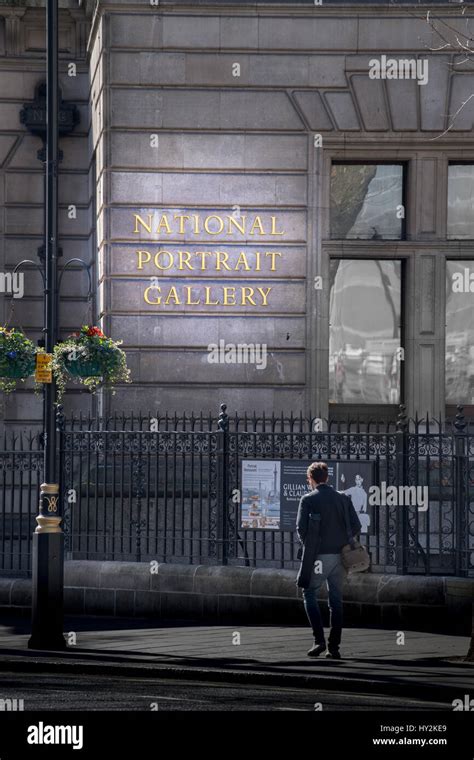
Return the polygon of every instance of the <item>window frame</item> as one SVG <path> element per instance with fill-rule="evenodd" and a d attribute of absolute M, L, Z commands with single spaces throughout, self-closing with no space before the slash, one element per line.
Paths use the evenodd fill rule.
<path fill-rule="evenodd" d="M 444 357 L 444 400 L 446 415 L 454 417 L 458 406 L 461 406 L 470 416 L 474 416 L 474 401 L 470 403 L 459 401 L 456 402 L 448 401 L 446 390 L 447 386 L 446 379 L 446 366 L 447 330 L 447 301 L 445 298 L 444 311 L 444 349 L 443 353 Z M 456 255 L 454 253 L 447 253 L 444 258 L 445 270 L 445 285 L 447 280 L 447 265 L 450 261 L 458 263 L 463 262 L 467 265 L 472 262 L 472 272 L 474 272 L 474 247 L 469 257 L 468 255 L 464 256 Z M 473 307 L 474 310 L 474 302 Z"/>
<path fill-rule="evenodd" d="M 369 161 L 361 159 L 355 159 L 351 160 L 330 157 L 330 166 L 328 188 L 329 199 L 328 212 L 327 240 L 347 244 L 364 242 L 369 243 L 374 241 L 369 238 L 344 238 L 332 237 L 331 232 L 331 183 L 332 167 L 339 165 L 377 166 L 381 165 L 388 166 L 402 166 L 402 199 L 401 203 L 404 209 L 404 215 L 401 221 L 401 233 L 399 238 L 389 238 L 377 239 L 375 242 L 387 243 L 386 244 L 403 242 L 407 240 L 407 209 L 408 185 L 410 166 L 410 160 L 393 160 L 385 159 L 374 161 Z"/>
<path fill-rule="evenodd" d="M 448 233 L 449 227 L 449 170 L 450 166 L 472 166 L 474 170 L 474 159 L 470 160 L 458 160 L 447 157 L 446 174 L 446 202 L 445 206 L 446 210 L 446 228 L 445 233 L 446 239 L 446 243 L 455 245 L 459 243 L 474 243 L 474 236 L 469 238 L 463 237 L 449 237 Z M 447 256 L 446 261 L 451 257 Z"/>
<path fill-rule="evenodd" d="M 404 404 L 406 382 L 405 373 L 405 359 L 401 362 L 400 373 L 399 400 L 396 404 L 378 402 L 374 403 L 354 402 L 339 402 L 330 400 L 330 387 L 328 382 L 328 407 L 331 413 L 331 418 L 335 419 L 339 416 L 346 419 L 355 413 L 359 416 L 364 416 L 371 411 L 378 414 L 379 410 L 388 410 L 390 416 L 397 415 L 400 404 Z M 328 263 L 334 260 L 345 260 L 355 261 L 360 260 L 377 261 L 400 261 L 400 322 L 399 326 L 400 342 L 400 347 L 406 350 L 406 257 L 402 255 L 374 255 L 374 251 L 363 257 L 346 252 L 345 255 L 329 254 Z M 328 380 L 329 378 L 329 352 L 331 327 L 330 320 L 330 314 L 328 314 Z M 330 302 L 330 285 L 328 296 Z M 357 239 L 357 243 L 365 242 Z M 384 241 L 377 241 L 379 245 Z M 338 414 L 333 414 L 336 409 Z"/>

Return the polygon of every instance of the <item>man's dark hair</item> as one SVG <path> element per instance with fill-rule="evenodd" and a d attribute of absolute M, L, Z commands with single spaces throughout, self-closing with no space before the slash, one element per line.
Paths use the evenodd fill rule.
<path fill-rule="evenodd" d="M 324 462 L 314 462 L 308 467 L 307 474 L 318 484 L 323 483 L 327 481 L 328 477 L 328 465 Z"/>

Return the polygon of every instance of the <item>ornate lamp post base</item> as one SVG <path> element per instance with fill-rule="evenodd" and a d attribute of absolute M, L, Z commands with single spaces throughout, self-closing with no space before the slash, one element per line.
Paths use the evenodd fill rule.
<path fill-rule="evenodd" d="M 33 535 L 32 558 L 32 634 L 28 642 L 28 649 L 62 650 L 66 649 L 66 642 L 62 633 L 63 620 L 64 539 L 64 535 L 61 526 L 59 495 L 59 485 L 50 483 L 41 484 L 39 513 L 36 519 L 38 525 Z"/>

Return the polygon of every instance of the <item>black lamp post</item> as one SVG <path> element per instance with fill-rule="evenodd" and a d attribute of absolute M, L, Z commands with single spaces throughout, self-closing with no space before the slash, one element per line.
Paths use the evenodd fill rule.
<path fill-rule="evenodd" d="M 47 147 L 38 153 L 38 157 L 45 162 L 45 235 L 44 244 L 38 252 L 42 268 L 32 262 L 21 262 L 18 267 L 25 263 L 32 264 L 40 268 L 44 285 L 44 346 L 47 353 L 53 352 L 58 332 L 58 259 L 60 253 L 58 242 L 58 168 L 60 157 L 58 146 L 59 133 L 64 134 L 70 132 L 79 121 L 79 114 L 74 104 L 61 104 L 58 80 L 58 0 L 47 0 L 46 52 L 47 56 L 47 77 L 46 94 L 44 84 L 37 86 L 35 101 L 26 104 L 20 114 L 20 120 L 34 134 L 41 136 Z M 32 566 L 32 633 L 28 643 L 28 648 L 55 650 L 66 648 L 63 632 L 64 536 L 61 525 L 62 517 L 62 506 L 58 482 L 56 441 L 56 389 L 53 381 L 44 385 L 44 477 L 40 490 L 39 513 L 36 518 L 37 526 L 33 535 Z"/>
<path fill-rule="evenodd" d="M 36 530 L 33 536 L 32 564 L 32 633 L 28 643 L 28 648 L 41 649 L 66 649 L 66 644 L 63 634 L 64 536 L 61 526 L 62 513 L 56 464 L 56 448 L 55 387 L 54 383 L 45 384 L 44 393 L 44 481 L 41 486 Z M 45 323 L 44 328 L 46 353 L 52 353 L 56 338 L 58 309 L 57 298 L 58 212 L 58 0 L 47 0 L 47 84 L 46 99 L 47 111 L 45 221 Z"/>

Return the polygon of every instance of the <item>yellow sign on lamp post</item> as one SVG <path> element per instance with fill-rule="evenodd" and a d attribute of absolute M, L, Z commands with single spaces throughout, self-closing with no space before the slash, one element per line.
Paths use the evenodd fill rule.
<path fill-rule="evenodd" d="M 52 383 L 52 358 L 53 358 L 51 353 L 38 353 L 36 356 L 35 381 L 39 383 Z"/>

